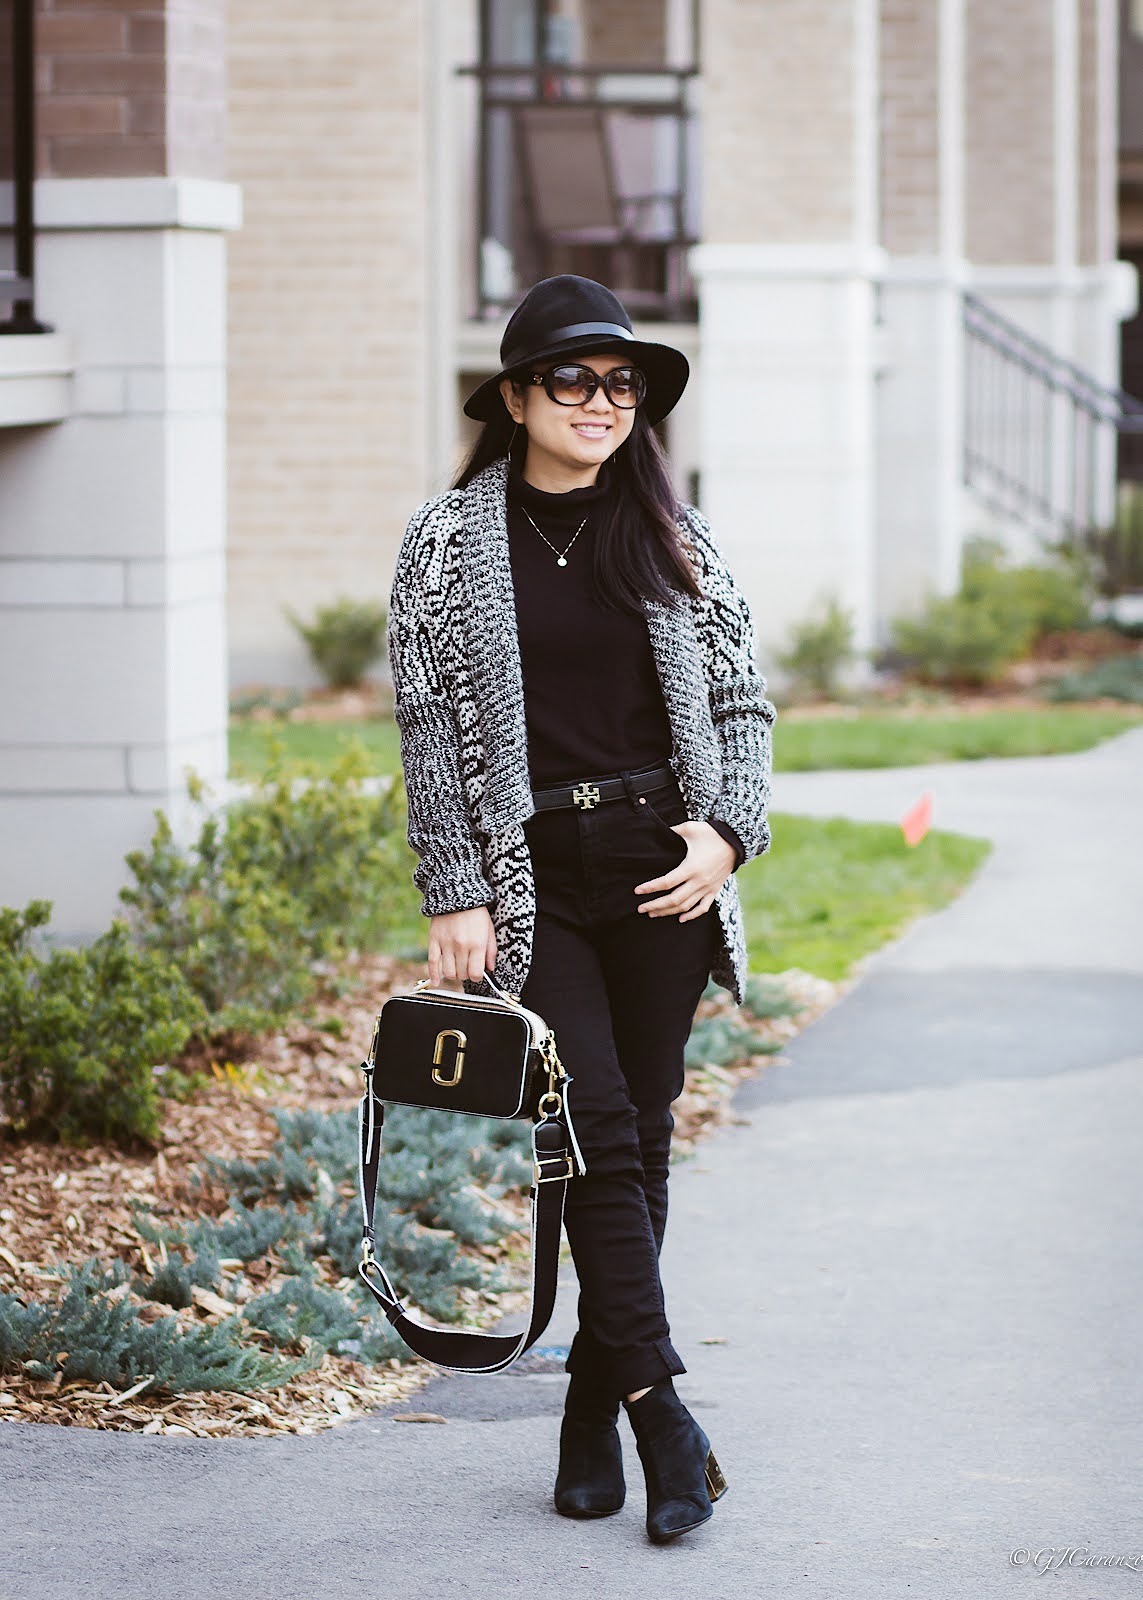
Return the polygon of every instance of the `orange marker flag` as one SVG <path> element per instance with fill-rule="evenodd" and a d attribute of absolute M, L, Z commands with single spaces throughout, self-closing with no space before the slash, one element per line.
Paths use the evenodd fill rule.
<path fill-rule="evenodd" d="M 911 847 L 918 845 L 924 838 L 931 828 L 933 809 L 933 794 L 927 791 L 914 806 L 909 809 L 901 820 L 901 828 L 906 844 Z"/>

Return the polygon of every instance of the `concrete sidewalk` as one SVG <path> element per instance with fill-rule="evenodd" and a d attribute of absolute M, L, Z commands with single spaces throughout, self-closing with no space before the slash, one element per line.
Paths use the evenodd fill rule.
<path fill-rule="evenodd" d="M 0 1424 L 0 1594 L 4 1599 L 232 1595 L 259 1600 L 397 1592 L 410 1600 L 539 1591 L 629 1600 L 811 1595 L 977 1600 L 1052 1581 L 1085 1598 L 1140 1581 L 1074 1564 L 1043 1580 L 1011 1554 L 1086 1546 L 1091 1557 L 1143 1557 L 1138 1431 L 1143 1395 L 1138 1349 L 1143 1295 L 1143 863 L 1143 730 L 1082 756 L 879 773 L 813 774 L 776 780 L 775 809 L 896 819 L 925 788 L 935 792 L 937 825 L 988 835 L 997 850 L 966 896 L 877 958 L 853 993 L 738 1096 L 742 1120 L 675 1170 L 664 1268 L 675 1336 L 690 1370 L 678 1386 L 709 1432 L 732 1487 L 709 1525 L 671 1547 L 652 1548 L 643 1537 L 640 1469 L 628 1433 L 629 1502 L 622 1515 L 589 1525 L 559 1519 L 550 1505 L 563 1377 L 547 1374 L 437 1380 L 414 1404 L 448 1416 L 447 1426 L 398 1426 L 382 1414 L 314 1438 L 211 1443 Z M 546 1340 L 567 1340 L 575 1302 L 566 1292 Z"/>

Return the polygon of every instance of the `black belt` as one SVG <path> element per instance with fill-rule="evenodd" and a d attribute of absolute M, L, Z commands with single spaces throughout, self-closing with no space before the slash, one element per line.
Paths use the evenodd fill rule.
<path fill-rule="evenodd" d="M 658 788 L 675 781 L 674 769 L 668 764 L 627 773 L 630 789 L 622 776 L 586 779 L 575 785 L 570 784 L 531 791 L 536 810 L 572 807 L 583 810 L 591 810 L 599 803 L 622 798 L 632 792 L 638 794 Z"/>

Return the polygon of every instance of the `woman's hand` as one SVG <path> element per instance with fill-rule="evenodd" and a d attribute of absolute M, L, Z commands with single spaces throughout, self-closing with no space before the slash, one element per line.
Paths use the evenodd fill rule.
<path fill-rule="evenodd" d="M 663 889 L 670 891 L 659 898 L 647 901 L 638 907 L 639 912 L 655 917 L 680 913 L 678 921 L 691 920 L 703 915 L 711 906 L 719 889 L 734 869 L 737 853 L 727 840 L 705 820 L 691 820 L 673 826 L 673 830 L 685 839 L 688 854 L 680 864 L 664 875 L 637 885 L 636 894 Z"/>
<path fill-rule="evenodd" d="M 466 978 L 478 981 L 484 976 L 485 969 L 492 970 L 495 965 L 497 950 L 493 921 L 488 906 L 480 906 L 433 916 L 431 920 L 428 947 L 428 964 L 431 983 L 435 986 L 444 978 L 460 981 Z"/>

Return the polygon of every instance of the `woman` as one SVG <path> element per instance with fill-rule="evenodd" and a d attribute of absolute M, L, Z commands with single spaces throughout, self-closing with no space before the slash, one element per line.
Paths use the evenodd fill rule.
<path fill-rule="evenodd" d="M 648 1536 L 660 1543 L 706 1521 L 724 1486 L 705 1434 L 674 1392 L 672 1378 L 686 1369 L 671 1343 L 658 1266 L 666 1219 L 671 1104 L 683 1087 L 683 1047 L 710 976 L 742 1000 L 747 963 L 734 870 L 770 845 L 766 816 L 773 711 L 755 666 L 752 616 L 700 514 L 678 503 L 652 426 L 673 408 L 689 377 L 686 357 L 669 346 L 636 341 L 622 303 L 602 285 L 569 274 L 537 283 L 511 317 L 500 348 L 502 370 L 470 395 L 464 411 L 485 426 L 454 486 L 413 516 L 399 554 L 390 603 L 389 644 L 417 883 L 430 924 L 428 958 L 430 981 L 457 980 L 474 993 L 486 969 L 550 1023 L 574 1087 L 575 1126 L 588 1172 L 570 1183 L 564 1219 L 580 1285 L 578 1330 L 571 1349 L 554 1503 L 568 1517 L 616 1513 L 626 1496 L 616 1417 L 625 1404 L 646 1478 Z"/>

